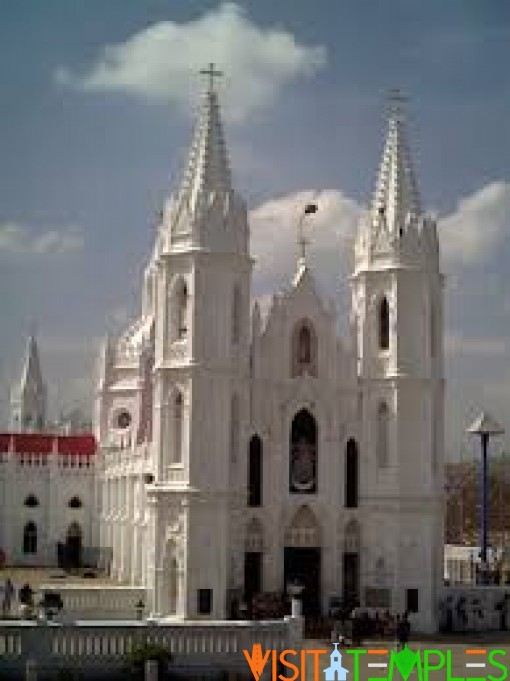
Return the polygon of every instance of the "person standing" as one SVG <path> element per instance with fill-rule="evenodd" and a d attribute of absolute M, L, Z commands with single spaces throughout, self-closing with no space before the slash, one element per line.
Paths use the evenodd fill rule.
<path fill-rule="evenodd" d="M 401 617 L 397 619 L 396 633 L 397 635 L 397 647 L 399 651 L 407 646 L 409 641 L 410 631 L 410 625 L 407 612 L 405 612 Z"/>
<path fill-rule="evenodd" d="M 10 578 L 7 578 L 4 585 L 2 604 L 2 616 L 7 617 L 10 615 L 13 596 L 14 596 L 14 587 L 12 582 Z"/>

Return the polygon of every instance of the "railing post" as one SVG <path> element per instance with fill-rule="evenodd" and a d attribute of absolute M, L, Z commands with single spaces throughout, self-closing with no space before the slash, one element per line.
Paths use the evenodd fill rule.
<path fill-rule="evenodd" d="M 37 681 L 37 664 L 35 660 L 29 659 L 25 663 L 25 681 Z"/>
<path fill-rule="evenodd" d="M 145 660 L 145 681 L 158 681 L 158 660 Z"/>

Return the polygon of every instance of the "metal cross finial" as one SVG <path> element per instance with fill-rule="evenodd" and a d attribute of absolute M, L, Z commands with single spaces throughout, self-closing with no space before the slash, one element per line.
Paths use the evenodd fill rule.
<path fill-rule="evenodd" d="M 390 118 L 394 118 L 397 120 L 403 120 L 405 113 L 405 109 L 408 99 L 401 89 L 397 88 L 391 88 L 388 94 L 388 98 L 389 114 Z"/>
<path fill-rule="evenodd" d="M 216 77 L 220 78 L 223 74 L 223 72 L 214 68 L 216 67 L 212 61 L 207 68 L 200 70 L 200 74 L 208 77 L 208 90 L 210 93 L 214 91 L 214 78 Z"/>
<path fill-rule="evenodd" d="M 298 239 L 297 239 L 300 251 L 300 262 L 304 263 L 306 259 L 306 247 L 310 244 L 310 239 L 306 237 L 304 230 L 304 224 L 305 218 L 309 215 L 317 212 L 318 208 L 316 200 L 320 193 L 319 191 L 315 191 L 311 200 L 311 201 L 306 204 L 300 216 L 298 223 Z"/>

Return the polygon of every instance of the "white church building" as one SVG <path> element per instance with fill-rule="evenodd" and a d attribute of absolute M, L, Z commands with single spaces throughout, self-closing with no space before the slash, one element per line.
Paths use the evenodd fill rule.
<path fill-rule="evenodd" d="M 327 611 L 330 596 L 343 596 L 367 605 L 414 612 L 413 621 L 421 630 L 435 629 L 443 565 L 443 429 L 444 407 L 443 350 L 443 289 L 436 224 L 422 211 L 401 112 L 396 108 L 391 114 L 373 199 L 359 225 L 354 247 L 351 314 L 342 326 L 349 329 L 345 339 L 338 336 L 339 321 L 333 307 L 321 297 L 305 255 L 298 260 L 286 292 L 275 294 L 265 320 L 251 296 L 252 267 L 246 204 L 233 187 L 216 92 L 211 85 L 204 96 L 182 182 L 164 205 L 154 247 L 143 276 L 141 314 L 118 339 L 109 338 L 102 348 L 94 414 L 98 450 L 96 471 L 99 512 L 98 544 L 112 549 L 112 575 L 147 588 L 149 611 L 163 616 L 224 619 L 241 600 L 249 602 L 257 592 L 280 592 L 296 581 L 302 584 L 305 615 Z"/>

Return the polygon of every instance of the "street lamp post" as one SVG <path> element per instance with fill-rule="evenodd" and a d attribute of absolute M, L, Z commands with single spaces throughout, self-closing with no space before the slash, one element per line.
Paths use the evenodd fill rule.
<path fill-rule="evenodd" d="M 471 425 L 466 432 L 480 436 L 481 444 L 481 453 L 482 457 L 481 464 L 481 551 L 480 557 L 483 581 L 486 582 L 487 570 L 488 526 L 488 452 L 489 440 L 491 436 L 502 435 L 504 430 L 492 417 L 485 412 L 483 412 Z"/>

